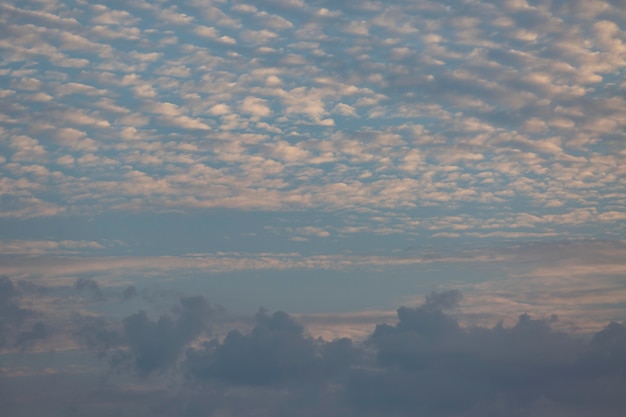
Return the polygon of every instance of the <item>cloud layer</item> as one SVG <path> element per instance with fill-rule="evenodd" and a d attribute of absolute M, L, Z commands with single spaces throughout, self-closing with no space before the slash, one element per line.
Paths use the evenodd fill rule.
<path fill-rule="evenodd" d="M 620 416 L 624 414 L 626 259 L 626 8 L 621 0 L 387 1 L 269 0 L 110 1 L 10 0 L 0 5 L 0 394 L 0 409 L 12 416 L 155 416 L 323 415 L 334 416 Z"/>
<path fill-rule="evenodd" d="M 257 4 L 189 1 L 173 6 L 138 2 L 106 5 L 84 3 L 32 2 L 4 5 L 3 105 L 2 154 L 2 216 L 13 218 L 94 213 L 212 209 L 358 211 L 368 218 L 384 211 L 391 228 L 442 236 L 465 236 L 477 238 L 570 235 L 592 224 L 597 234 L 609 235 L 624 220 L 626 104 L 623 99 L 626 52 L 623 30 L 624 11 L 618 2 L 470 2 L 460 4 L 424 1 L 412 2 L 367 2 L 357 6 L 316 1 Z M 344 231 L 366 226 L 362 218 L 357 225 L 344 225 Z M 440 215 L 426 215 L 434 207 Z"/>
<path fill-rule="evenodd" d="M 552 329 L 558 317 L 534 318 L 522 313 L 513 326 L 469 327 L 460 325 L 453 313 L 462 297 L 459 291 L 429 294 L 420 306 L 398 308 L 396 324 L 378 324 L 365 341 L 355 343 L 347 337 L 329 341 L 310 337 L 301 325 L 286 313 L 260 311 L 247 329 L 215 330 L 223 322 L 217 309 L 211 307 L 203 297 L 183 297 L 174 309 L 153 319 L 143 311 L 131 314 L 118 323 L 102 318 L 95 319 L 76 318 L 74 336 L 78 342 L 95 350 L 114 373 L 105 387 L 97 383 L 98 371 L 56 371 L 59 379 L 78 394 L 49 400 L 48 415 L 65 415 L 68 400 L 77 414 L 93 416 L 119 411 L 158 415 L 247 415 L 259 411 L 274 415 L 412 415 L 416 412 L 436 416 L 463 416 L 506 415 L 533 416 L 587 415 L 619 416 L 626 404 L 621 394 L 626 385 L 626 326 L 613 321 L 591 337 L 582 338 Z M 0 400 L 16 416 L 27 415 L 37 402 L 19 399 L 43 397 L 21 386 L 20 379 L 29 378 L 36 384 L 46 384 L 48 377 L 42 371 L 30 377 L 12 375 L 5 369 L 4 382 L 10 389 Z M 80 389 L 71 380 L 79 375 L 90 381 Z M 136 382 L 126 386 L 128 376 Z"/>

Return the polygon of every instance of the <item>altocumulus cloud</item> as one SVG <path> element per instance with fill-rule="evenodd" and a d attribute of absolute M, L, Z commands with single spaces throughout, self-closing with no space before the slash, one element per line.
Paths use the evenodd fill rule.
<path fill-rule="evenodd" d="M 6 0 L 0 4 L 0 271 L 0 328 L 0 414 L 11 416 L 433 416 L 624 416 L 626 330 L 621 322 L 626 313 L 626 97 L 626 8 L 623 0 L 365 0 L 167 1 Z M 424 301 L 410 301 L 432 288 L 464 290 L 429 293 Z M 310 319 L 318 313 L 318 334 Z M 253 316 L 258 305 L 271 307 Z"/>
<path fill-rule="evenodd" d="M 417 1 L 368 2 L 360 5 L 326 1 L 287 1 L 243 3 L 183 1 L 176 5 L 118 2 L 105 6 L 88 2 L 8 2 L 0 12 L 4 24 L 1 120 L 9 124 L 0 137 L 3 183 L 0 218 L 25 218 L 122 212 L 232 208 L 275 211 L 360 209 L 362 227 L 383 209 L 391 227 L 445 237 L 451 233 L 481 239 L 531 232 L 537 237 L 569 236 L 584 224 L 593 223 L 597 236 L 610 235 L 624 210 L 624 68 L 623 3 L 618 1 L 479 1 L 464 3 L 421 0 Z M 425 207 L 437 207 L 442 215 L 433 216 Z M 444 215 L 452 222 L 434 227 Z"/>

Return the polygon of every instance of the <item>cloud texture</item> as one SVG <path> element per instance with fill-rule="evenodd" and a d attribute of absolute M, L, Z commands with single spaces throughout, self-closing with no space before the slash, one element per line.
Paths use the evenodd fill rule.
<path fill-rule="evenodd" d="M 328 341 L 307 335 L 302 326 L 286 313 L 259 311 L 248 330 L 233 329 L 216 338 L 212 333 L 214 326 L 220 323 L 219 316 L 203 297 L 186 297 L 170 312 L 152 320 L 142 311 L 129 315 L 118 326 L 103 319 L 75 322 L 80 329 L 74 336 L 88 346 L 108 344 L 98 357 L 115 372 L 105 387 L 97 383 L 98 372 L 60 372 L 57 377 L 73 389 L 75 375 L 92 375 L 87 387 L 83 386 L 72 402 L 74 409 L 82 415 L 95 416 L 118 409 L 141 410 L 142 415 L 248 415 L 256 409 L 272 415 L 398 415 L 469 416 L 500 415 L 537 416 L 588 415 L 619 416 L 626 404 L 621 394 L 626 385 L 626 326 L 614 321 L 587 339 L 551 329 L 557 317 L 533 318 L 523 313 L 513 326 L 469 327 L 460 325 L 452 312 L 461 294 L 457 291 L 429 294 L 420 306 L 398 308 L 396 324 L 378 324 L 366 340 L 355 342 L 347 338 Z M 20 386 L 20 376 L 4 375 L 3 380 L 18 397 L 12 399 L 6 394 L 1 401 L 18 416 L 24 415 L 33 408 L 19 398 L 43 396 Z M 62 405 L 69 397 L 50 401 L 49 415 L 64 415 Z M 123 395 L 126 374 L 144 387 Z M 47 384 L 45 373 L 28 377 L 36 383 Z M 169 381 L 166 389 L 158 380 Z"/>
<path fill-rule="evenodd" d="M 623 75 L 626 62 L 623 5 L 617 1 L 420 2 L 366 2 L 356 6 L 319 1 L 256 4 L 188 1 L 175 5 L 134 2 L 108 5 L 58 2 L 6 4 L 2 9 L 5 32 L 2 79 L 4 100 L 2 133 L 3 217 L 16 218 L 94 213 L 234 208 L 250 210 L 353 210 L 387 214 L 389 226 L 444 236 L 459 235 L 475 236 L 566 235 L 584 223 L 608 234 L 624 217 L 624 128 L 626 124 Z M 427 215 L 424 207 L 437 207 L 442 216 Z"/>
<path fill-rule="evenodd" d="M 323 0 L 197 0 L 169 1 L 11 0 L 0 3 L 0 407 L 6 415 L 97 416 L 413 416 L 624 416 L 626 285 L 626 6 L 622 0 L 406 0 L 343 2 Z"/>

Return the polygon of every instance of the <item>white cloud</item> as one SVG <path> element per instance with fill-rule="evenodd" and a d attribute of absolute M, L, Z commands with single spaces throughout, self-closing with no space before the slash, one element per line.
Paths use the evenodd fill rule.
<path fill-rule="evenodd" d="M 290 29 L 295 26 L 288 20 L 280 16 L 276 15 L 269 14 L 266 12 L 258 12 L 255 17 L 260 21 L 263 26 L 268 27 L 274 30 L 281 30 Z"/>
<path fill-rule="evenodd" d="M 297 146 L 290 145 L 288 142 L 281 141 L 271 145 L 272 149 L 271 153 L 273 157 L 274 157 L 289 163 L 300 162 L 306 162 L 310 158 L 310 154 L 305 150 Z"/>
<path fill-rule="evenodd" d="M 233 11 L 245 13 L 255 13 L 257 12 L 257 8 L 255 6 L 247 4 L 236 4 L 230 9 Z"/>
<path fill-rule="evenodd" d="M 339 103 L 334 107 L 333 111 L 344 116 L 347 116 L 358 117 L 358 115 L 355 108 L 352 106 L 343 103 Z"/>
<path fill-rule="evenodd" d="M 11 137 L 10 146 L 15 150 L 11 158 L 13 161 L 35 161 L 40 160 L 47 156 L 44 148 L 37 140 L 24 135 L 19 135 Z"/>
<path fill-rule="evenodd" d="M 471 232 L 485 239 L 562 235 L 571 227 L 583 234 L 617 234 L 624 197 L 624 141 L 621 132 L 626 125 L 621 75 L 626 65 L 618 10 L 609 4 L 533 5 L 513 1 L 500 8 L 486 2 L 463 8 L 434 2 L 339 4 L 327 9 L 312 8 L 304 2 L 270 1 L 269 5 L 197 1 L 175 7 L 144 3 L 116 8 L 78 3 L 73 10 L 33 3 L 30 11 L 16 4 L 3 7 L 10 19 L 4 40 L 7 66 L 0 74 L 10 90 L 3 90 L 3 175 L 47 178 L 46 189 L 32 189 L 30 197 L 42 207 L 51 196 L 63 196 L 56 204 L 66 210 L 90 211 L 96 203 L 83 196 L 98 191 L 100 211 L 147 208 L 147 203 L 128 198 L 138 178 L 123 175 L 138 170 L 146 174 L 137 195 L 151 194 L 153 210 L 184 210 L 203 207 L 269 208 L 276 211 L 296 207 L 328 212 L 344 207 L 358 212 L 362 222 L 370 213 L 386 209 L 394 222 L 426 208 L 440 210 L 440 216 L 473 213 L 435 232 L 456 234 L 463 222 L 472 224 Z M 180 171 L 201 161 L 222 181 L 211 185 L 211 177 L 191 178 Z M 520 200 L 541 223 L 517 219 Z M 30 143 L 10 143 L 16 137 L 30 137 Z M 145 25 L 148 14 L 159 20 L 153 25 Z M 519 230 L 524 223 L 539 230 Z M 493 218 L 493 224 L 482 221 L 480 216 Z M 46 67 L 32 66 L 32 62 L 46 62 Z M 198 191 L 201 184 L 214 194 Z M 113 183 L 125 192 L 116 194 Z M 399 230 L 387 225 L 379 230 Z"/>
<path fill-rule="evenodd" d="M 178 25 L 184 25 L 192 23 L 194 20 L 194 18 L 184 13 L 179 13 L 176 6 L 172 6 L 168 8 L 161 10 L 159 14 L 159 18 L 163 21 L 171 24 Z"/>
<path fill-rule="evenodd" d="M 59 115 L 60 118 L 64 119 L 68 123 L 80 126 L 84 125 L 96 127 L 101 127 L 101 128 L 110 126 L 109 122 L 105 119 L 100 118 L 80 110 L 75 109 Z"/>
<path fill-rule="evenodd" d="M 91 250 L 95 249 L 100 250 L 105 248 L 102 244 L 92 241 L 83 241 L 63 240 L 59 241 L 47 240 L 0 240 L 0 251 L 6 255 L 33 255 L 56 254 L 74 254 L 84 250 Z"/>
<path fill-rule="evenodd" d="M 266 105 L 266 100 L 257 97 L 247 96 L 243 101 L 240 107 L 242 111 L 251 115 L 255 117 L 266 117 L 270 116 L 272 112 L 270 108 Z"/>
<path fill-rule="evenodd" d="M 351 34 L 356 35 L 365 36 L 369 34 L 368 25 L 366 21 L 353 21 L 346 25 L 344 29 L 345 32 Z"/>
<path fill-rule="evenodd" d="M 240 36 L 243 41 L 254 44 L 263 45 L 268 44 L 272 40 L 278 37 L 276 33 L 266 29 L 256 31 L 254 30 L 247 30 L 242 32 Z"/>
<path fill-rule="evenodd" d="M 195 28 L 195 33 L 200 36 L 211 38 L 216 38 L 219 36 L 218 32 L 215 28 L 211 27 L 203 26 L 199 26 Z"/>

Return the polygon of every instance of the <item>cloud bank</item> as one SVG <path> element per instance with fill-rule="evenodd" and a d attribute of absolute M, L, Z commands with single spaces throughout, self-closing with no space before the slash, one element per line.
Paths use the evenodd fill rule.
<path fill-rule="evenodd" d="M 420 306 L 398 308 L 396 324 L 378 324 L 364 341 L 341 338 L 329 341 L 309 336 L 303 327 L 286 313 L 259 311 L 246 329 L 217 330 L 222 309 L 211 307 L 203 296 L 185 297 L 169 312 L 152 319 L 143 310 L 127 316 L 119 324 L 103 318 L 76 317 L 74 337 L 109 367 L 106 385 L 97 384 L 98 372 L 57 372 L 58 379 L 77 391 L 70 406 L 81 415 L 98 416 L 124 409 L 151 415 L 248 415 L 259 412 L 275 415 L 400 415 L 469 416 L 500 415 L 538 416 L 587 415 L 619 416 L 626 405 L 622 393 L 626 385 L 626 326 L 612 321 L 602 330 L 586 338 L 553 330 L 557 317 L 535 318 L 523 313 L 513 326 L 462 326 L 454 315 L 462 293 L 454 290 L 430 293 Z M 0 399 L 17 416 L 25 415 L 35 407 L 21 399 L 43 397 L 20 384 L 25 377 L 37 384 L 46 384 L 49 377 L 41 373 L 28 377 L 7 374 L 1 377 L 9 389 Z M 71 399 L 66 396 L 49 402 L 49 415 L 64 415 L 63 405 Z M 92 382 L 80 388 L 75 386 L 78 377 Z"/>

